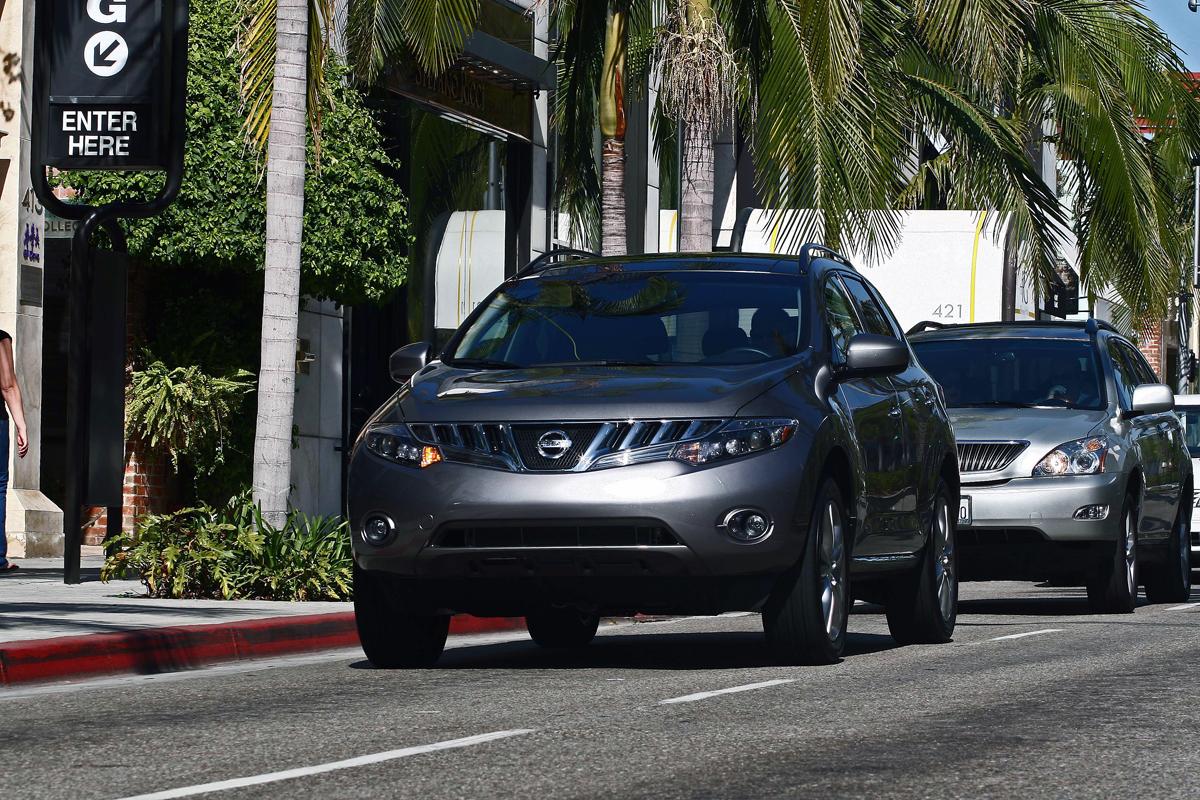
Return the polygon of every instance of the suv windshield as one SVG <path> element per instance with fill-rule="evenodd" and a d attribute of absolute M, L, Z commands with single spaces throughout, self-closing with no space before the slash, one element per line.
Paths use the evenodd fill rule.
<path fill-rule="evenodd" d="M 1189 455 L 1194 458 L 1200 457 L 1200 407 L 1177 407 L 1177 413 L 1183 425 L 1185 442 Z"/>
<path fill-rule="evenodd" d="M 681 271 L 586 273 L 526 279 L 502 287 L 463 330 L 456 346 L 442 360 L 452 366 L 508 368 L 575 365 L 746 364 L 792 356 L 802 348 L 804 279 L 756 272 Z"/>
<path fill-rule="evenodd" d="M 1096 410 L 1105 408 L 1099 365 L 1094 348 L 1089 341 L 1012 338 L 966 338 L 957 340 L 912 341 L 913 346 L 922 364 L 943 387 L 948 407 L 1057 407 Z"/>

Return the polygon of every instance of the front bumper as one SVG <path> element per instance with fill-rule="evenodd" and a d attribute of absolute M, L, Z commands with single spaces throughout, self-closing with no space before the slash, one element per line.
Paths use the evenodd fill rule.
<path fill-rule="evenodd" d="M 969 498 L 972 518 L 970 524 L 960 524 L 958 531 L 961 576 L 965 580 L 1064 580 L 1070 583 L 1082 583 L 1111 553 L 1114 542 L 1122 535 L 1121 520 L 1126 483 L 1120 472 L 1101 475 L 1014 479 L 1001 485 L 983 486 L 964 483 L 961 488 L 961 498 Z M 1091 505 L 1108 505 L 1108 517 L 1100 520 L 1080 520 L 1073 518 L 1077 509 Z"/>
<path fill-rule="evenodd" d="M 599 605 L 619 606 L 631 580 L 683 593 L 685 606 L 688 580 L 704 586 L 727 579 L 747 579 L 765 598 L 770 580 L 801 559 L 806 527 L 800 524 L 801 466 L 807 450 L 796 440 L 775 450 L 704 468 L 666 461 L 577 473 L 516 473 L 446 462 L 420 470 L 389 463 L 360 448 L 355 452 L 349 472 L 348 509 L 356 561 L 362 568 L 385 571 L 404 577 L 411 586 L 436 585 L 447 594 L 467 594 L 463 582 L 501 594 L 536 584 L 593 585 Z M 667 545 L 578 546 L 509 544 L 505 546 L 446 545 L 448 531 L 479 525 L 558 525 L 620 524 L 664 527 L 678 543 Z M 765 511 L 775 523 L 770 537 L 756 544 L 737 543 L 718 527 L 731 510 L 748 507 Z M 379 513 L 395 522 L 395 540 L 382 546 L 370 545 L 360 535 L 364 521 Z"/>
<path fill-rule="evenodd" d="M 1047 478 L 1022 478 L 991 486 L 962 483 L 961 496 L 970 500 L 971 524 L 960 524 L 960 530 L 977 532 L 979 538 L 986 538 L 988 531 L 998 529 L 1035 531 L 1047 540 L 1055 542 L 1079 542 L 1114 541 L 1121 535 L 1121 515 L 1126 483 L 1121 473 L 1108 473 L 1100 475 Z M 1088 505 L 1108 505 L 1108 517 L 1098 520 L 1079 520 L 1074 518 L 1075 511 Z"/>

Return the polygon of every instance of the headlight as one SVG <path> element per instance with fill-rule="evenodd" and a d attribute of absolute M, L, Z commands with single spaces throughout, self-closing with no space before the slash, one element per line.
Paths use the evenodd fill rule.
<path fill-rule="evenodd" d="M 745 419 L 731 421 L 706 438 L 677 445 L 672 454 L 673 458 L 690 464 L 699 465 L 730 459 L 778 447 L 788 441 L 796 431 L 799 421 L 792 419 Z"/>
<path fill-rule="evenodd" d="M 1046 455 L 1035 467 L 1032 473 L 1034 477 L 1042 477 L 1072 475 L 1090 475 L 1104 472 L 1107 455 L 1113 448 L 1105 437 L 1092 437 L 1064 443 Z"/>
<path fill-rule="evenodd" d="M 439 447 L 422 444 L 412 434 L 405 424 L 389 423 L 372 426 L 365 434 L 365 443 L 368 450 L 383 458 L 393 462 L 413 467 L 425 468 L 442 461 L 443 457 Z"/>

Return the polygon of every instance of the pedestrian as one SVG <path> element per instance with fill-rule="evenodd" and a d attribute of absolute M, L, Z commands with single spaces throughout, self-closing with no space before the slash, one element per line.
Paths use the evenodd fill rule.
<path fill-rule="evenodd" d="M 7 559 L 6 519 L 9 476 L 10 430 L 9 416 L 15 431 L 18 457 L 24 458 L 28 451 L 28 439 L 21 392 L 16 375 L 11 335 L 0 329 L 0 389 L 8 414 L 0 412 L 0 573 L 15 570 L 19 567 Z"/>

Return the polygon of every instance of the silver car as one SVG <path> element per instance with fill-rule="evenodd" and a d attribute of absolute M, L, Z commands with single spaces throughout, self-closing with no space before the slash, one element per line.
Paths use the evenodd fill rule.
<path fill-rule="evenodd" d="M 1191 458 L 1194 473 L 1200 463 L 1200 395 L 1176 395 L 1176 411 L 1183 425 L 1186 448 Z M 1191 528 L 1191 561 L 1193 568 L 1200 566 L 1200 518 L 1195 517 L 1194 510 Z M 1193 493 L 1192 500 L 1193 510 L 1200 502 L 1200 495 Z"/>
<path fill-rule="evenodd" d="M 1141 584 L 1152 602 L 1180 602 L 1190 597 L 1190 531 L 1194 474 L 1170 388 L 1161 384 L 1139 350 L 1110 326 L 1093 320 L 1086 323 L 1032 322 L 941 326 L 923 322 L 909 337 L 920 362 L 942 386 L 958 444 L 961 478 L 959 521 L 960 573 L 963 580 L 1048 580 L 1057 585 L 1085 585 L 1094 611 L 1132 612 Z"/>

